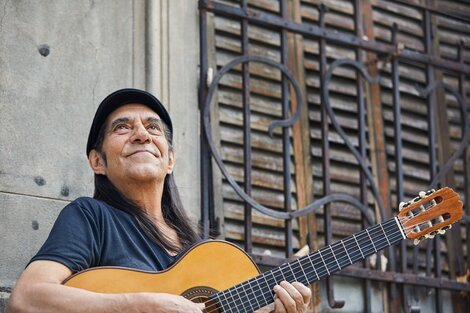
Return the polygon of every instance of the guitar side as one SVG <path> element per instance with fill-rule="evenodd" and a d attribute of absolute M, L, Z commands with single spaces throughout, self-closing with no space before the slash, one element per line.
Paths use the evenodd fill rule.
<path fill-rule="evenodd" d="M 209 295 L 215 292 L 223 290 L 245 281 L 259 274 L 259 269 L 253 260 L 242 250 L 233 244 L 222 241 L 206 241 L 196 245 L 189 250 L 174 264 L 166 270 L 159 272 L 150 272 L 118 267 L 104 267 L 92 268 L 76 274 L 64 281 L 64 285 L 96 292 L 109 293 L 156 292 L 181 295 L 196 302 L 198 298 L 202 301 Z"/>

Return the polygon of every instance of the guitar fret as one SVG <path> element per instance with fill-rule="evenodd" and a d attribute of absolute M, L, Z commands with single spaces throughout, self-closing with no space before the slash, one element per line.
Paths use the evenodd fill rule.
<path fill-rule="evenodd" d="M 278 270 L 280 274 L 281 272 L 282 280 L 288 281 L 287 280 L 285 275 L 284 277 L 284 272 L 282 270 L 282 266 L 285 266 L 285 264 L 281 265 L 281 266 Z M 281 280 L 276 280 L 278 284 L 279 282 L 280 284 Z"/>
<path fill-rule="evenodd" d="M 394 219 L 398 227 L 403 238 L 404 239 L 406 239 L 406 236 L 404 232 L 403 227 L 399 221 L 398 217 L 394 217 Z"/>
<path fill-rule="evenodd" d="M 262 274 L 264 275 L 262 275 L 266 283 L 266 285 L 267 289 L 271 289 L 269 284 L 266 278 L 266 275 Z"/>
<path fill-rule="evenodd" d="M 312 261 L 312 258 L 310 258 L 314 255 L 309 255 L 305 257 L 309 260 L 309 261 L 312 266 L 314 272 L 317 278 L 317 280 L 321 280 L 320 279 L 317 272 L 315 268 L 315 266 Z"/>
<path fill-rule="evenodd" d="M 386 235 L 385 236 L 385 240 L 383 240 L 384 234 L 384 232 L 381 224 L 371 227 L 369 232 L 371 236 L 375 239 L 375 248 L 379 251 L 383 249 L 385 247 L 389 246 L 388 239 Z"/>
<path fill-rule="evenodd" d="M 321 254 L 321 250 L 322 249 L 318 250 L 318 252 L 323 263 L 325 267 L 328 274 L 329 276 L 330 274 L 330 273 L 326 264 Z"/>
<path fill-rule="evenodd" d="M 263 293 L 262 291 L 262 288 L 259 282 L 257 277 L 255 277 L 254 280 L 257 284 L 258 285 L 258 289 L 260 289 L 261 290 L 261 294 L 264 300 L 264 303 L 268 303 L 264 295 L 264 291 Z M 255 294 L 257 299 L 259 297 L 257 293 L 256 295 L 256 291 Z M 259 306 L 262 307 L 262 306 L 263 305 Z"/>
<path fill-rule="evenodd" d="M 365 258 L 359 244 L 355 235 L 353 233 L 353 237 L 355 240 L 359 250 L 362 256 L 362 258 Z"/>
<path fill-rule="evenodd" d="M 279 283 L 277 279 L 274 274 L 274 271 L 276 270 L 271 270 L 273 271 L 270 271 L 274 281 L 274 284 L 278 284 Z M 283 277 L 285 276 L 283 274 L 281 270 L 280 272 Z M 285 278 L 284 279 L 285 281 Z"/>
<path fill-rule="evenodd" d="M 330 249 L 335 260 L 338 265 L 339 269 L 341 269 L 341 267 L 338 261 L 332 248 L 332 245 L 330 245 Z"/>
<path fill-rule="evenodd" d="M 294 279 L 291 281 L 297 281 L 297 279 L 295 275 L 295 272 L 293 271 L 291 266 L 290 263 L 287 263 L 287 265 L 292 273 Z"/>
<path fill-rule="evenodd" d="M 377 251 L 377 250 L 372 239 L 372 237 L 371 237 L 369 232 L 368 229 L 365 229 L 365 231 L 369 237 L 373 247 L 375 251 L 376 253 Z"/>
<path fill-rule="evenodd" d="M 383 224 L 379 224 L 382 231 L 384 235 L 386 240 L 387 240 L 388 246 L 389 246 L 391 245 L 388 239 L 388 238 L 387 234 L 386 234 L 384 229 L 382 225 Z"/>
<path fill-rule="evenodd" d="M 246 288 L 242 286 L 245 284 L 246 284 L 246 282 L 242 284 L 241 283 L 240 287 L 242 290 L 243 291 L 244 291 L 247 298 L 247 302 L 246 300 L 245 303 L 248 302 L 248 303 L 250 306 L 251 311 L 250 312 L 255 310 L 255 308 L 253 307 L 247 292 L 245 289 Z"/>
<path fill-rule="evenodd" d="M 352 263 L 353 265 L 353 263 L 346 248 L 344 244 L 344 240 L 341 240 L 341 242 L 348 258 L 351 265 Z"/>
<path fill-rule="evenodd" d="M 235 288 L 231 288 L 236 292 L 238 298 L 234 298 L 232 294 L 232 300 L 233 298 L 236 305 L 235 307 L 237 310 L 238 313 L 238 309 L 239 307 L 237 303 L 236 304 L 236 299 L 239 299 L 240 301 L 240 303 L 243 309 L 245 309 L 243 302 L 241 299 L 241 298 L 236 287 L 233 287 Z"/>
<path fill-rule="evenodd" d="M 305 278 L 305 284 L 308 284 L 309 280 L 308 277 L 305 272 L 301 263 L 300 259 L 297 259 L 297 260 L 299 264 L 300 269 L 301 269 L 303 274 Z"/>
<path fill-rule="evenodd" d="M 228 302 L 225 292 L 221 292 L 220 294 L 220 298 L 221 298 L 219 302 L 219 303 L 222 307 L 223 312 L 226 312 L 225 305 L 224 305 L 223 301 L 222 296 L 225 298 L 225 302 L 226 302 L 228 306 Z M 229 311 L 227 311 L 228 313 L 232 309 L 228 308 Z"/>

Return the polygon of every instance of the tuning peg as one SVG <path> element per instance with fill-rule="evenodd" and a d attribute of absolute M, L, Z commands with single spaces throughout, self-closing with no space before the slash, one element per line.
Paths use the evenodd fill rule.
<path fill-rule="evenodd" d="M 428 190 L 425 194 L 425 196 L 428 196 L 435 192 L 435 189 L 432 189 Z"/>
<path fill-rule="evenodd" d="M 410 202 L 408 201 L 406 202 L 400 202 L 399 207 L 399 211 L 403 210 L 405 208 L 410 205 Z"/>
<path fill-rule="evenodd" d="M 445 229 L 441 228 L 439 230 L 438 228 L 438 233 L 441 235 L 445 233 L 447 231 Z"/>
<path fill-rule="evenodd" d="M 448 225 L 447 225 L 443 227 L 442 226 L 442 230 L 446 231 L 452 228 L 452 225 L 450 224 Z"/>
<path fill-rule="evenodd" d="M 437 235 L 438 231 L 435 230 L 431 232 L 430 233 L 425 235 L 426 238 L 432 239 L 436 236 L 434 235 Z"/>
<path fill-rule="evenodd" d="M 421 241 L 425 239 L 425 237 L 423 236 L 418 237 L 420 238 L 415 238 L 413 242 L 414 245 L 418 245 Z"/>

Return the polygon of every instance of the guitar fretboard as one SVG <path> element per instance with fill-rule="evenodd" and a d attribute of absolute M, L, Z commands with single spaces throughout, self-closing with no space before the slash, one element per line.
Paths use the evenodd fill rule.
<path fill-rule="evenodd" d="M 308 255 L 266 272 L 240 284 L 215 294 L 211 296 L 212 308 L 206 307 L 206 313 L 216 312 L 215 307 L 222 312 L 237 313 L 245 313 L 252 312 L 274 301 L 273 287 L 284 280 L 291 282 L 297 281 L 307 285 L 319 280 L 385 248 L 397 243 L 405 238 L 402 228 L 396 217 L 380 224 L 375 225 L 340 241 L 336 242 Z"/>

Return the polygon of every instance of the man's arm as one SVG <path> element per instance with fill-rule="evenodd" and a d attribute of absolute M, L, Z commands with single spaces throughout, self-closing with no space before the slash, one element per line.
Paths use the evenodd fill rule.
<path fill-rule="evenodd" d="M 62 285 L 62 281 L 73 273 L 67 267 L 59 263 L 51 261 L 33 261 L 25 270 L 19 279 L 10 298 L 6 313 L 33 312 L 97 312 L 172 312 L 176 313 L 187 312 L 202 312 L 203 306 L 192 302 L 182 297 L 168 294 L 158 293 L 106 294 L 97 293 Z"/>

